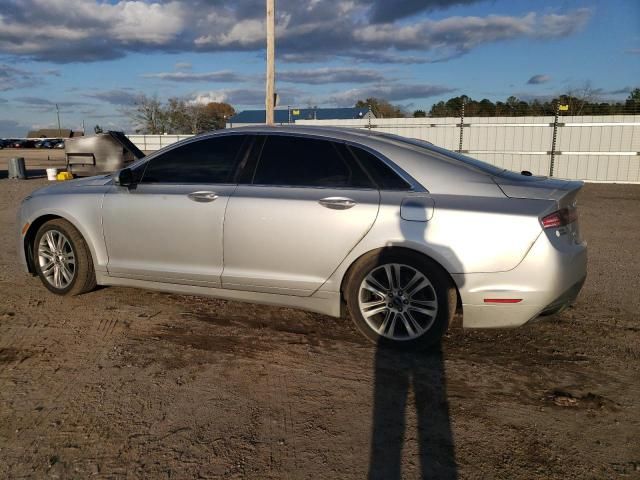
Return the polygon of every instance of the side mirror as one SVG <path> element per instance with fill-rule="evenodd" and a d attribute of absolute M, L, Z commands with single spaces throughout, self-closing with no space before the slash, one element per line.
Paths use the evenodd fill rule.
<path fill-rule="evenodd" d="M 124 168 L 118 172 L 115 176 L 115 184 L 121 186 L 129 187 L 134 184 L 133 175 L 132 171 L 128 168 Z"/>

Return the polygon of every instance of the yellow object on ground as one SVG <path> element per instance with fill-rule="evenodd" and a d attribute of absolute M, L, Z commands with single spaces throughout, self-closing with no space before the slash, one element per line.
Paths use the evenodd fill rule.
<path fill-rule="evenodd" d="M 56 178 L 58 181 L 62 181 L 69 180 L 73 179 L 73 175 L 69 172 L 64 171 L 57 174 Z"/>

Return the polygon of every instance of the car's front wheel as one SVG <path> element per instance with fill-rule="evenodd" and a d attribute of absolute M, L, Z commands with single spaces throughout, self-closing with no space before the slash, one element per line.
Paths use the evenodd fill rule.
<path fill-rule="evenodd" d="M 455 289 L 449 277 L 441 267 L 431 260 L 410 250 L 400 249 L 385 249 L 380 252 L 374 252 L 365 256 L 359 260 L 350 273 L 345 293 L 348 308 L 351 316 L 357 327 L 367 338 L 381 346 L 388 346 L 409 350 L 424 349 L 436 345 L 446 331 L 455 311 L 457 297 Z"/>
<path fill-rule="evenodd" d="M 96 285 L 96 280 L 92 258 L 88 246 L 79 231 L 70 223 L 63 219 L 54 219 L 43 224 L 36 234 L 33 247 L 35 265 L 36 271 L 45 287 L 52 292 L 59 295 L 78 295 L 94 289 Z"/>

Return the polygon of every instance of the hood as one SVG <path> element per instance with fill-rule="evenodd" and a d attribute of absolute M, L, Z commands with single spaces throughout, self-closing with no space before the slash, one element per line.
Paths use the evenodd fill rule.
<path fill-rule="evenodd" d="M 40 194 L 63 193 L 70 193 L 77 192 L 80 188 L 98 187 L 102 187 L 111 183 L 112 179 L 112 174 L 107 175 L 102 175 L 66 181 L 54 182 L 33 192 L 30 196 L 42 195 Z"/>

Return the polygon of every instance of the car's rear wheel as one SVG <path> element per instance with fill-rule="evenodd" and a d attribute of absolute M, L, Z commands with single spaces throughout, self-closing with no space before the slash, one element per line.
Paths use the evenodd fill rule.
<path fill-rule="evenodd" d="M 424 256 L 405 249 L 385 250 L 367 255 L 359 260 L 350 273 L 345 293 L 349 312 L 358 329 L 369 339 L 379 345 L 409 350 L 424 349 L 438 344 L 446 330 L 455 312 L 456 300 L 456 291 L 448 275 L 439 265 Z"/>
<path fill-rule="evenodd" d="M 43 224 L 39 229 L 35 237 L 33 248 L 36 271 L 45 287 L 52 292 L 59 295 L 78 295 L 94 289 L 96 285 L 96 278 L 92 258 L 88 246 L 79 231 L 65 219 L 54 219 Z"/>

